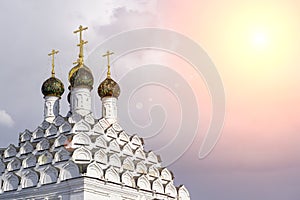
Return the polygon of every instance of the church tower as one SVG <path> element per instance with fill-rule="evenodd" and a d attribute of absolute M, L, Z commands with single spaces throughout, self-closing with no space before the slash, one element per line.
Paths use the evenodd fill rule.
<path fill-rule="evenodd" d="M 161 157 L 154 152 L 145 150 L 143 139 L 135 134 L 128 134 L 118 122 L 117 109 L 117 100 L 120 94 L 120 86 L 111 77 L 109 57 L 113 53 L 108 51 L 104 56 L 108 61 L 107 78 L 98 86 L 98 93 L 102 101 L 102 117 L 98 118 L 94 117 L 91 105 L 91 96 L 94 80 L 91 70 L 84 64 L 83 47 L 87 42 L 82 39 L 82 32 L 88 29 L 81 26 L 73 33 L 79 33 L 79 58 L 69 73 L 70 91 L 68 98 L 70 105 L 70 112 L 64 117 L 59 112 L 59 102 L 64 90 L 64 84 L 55 76 L 54 65 L 54 55 L 59 52 L 54 50 L 48 55 L 52 57 L 52 76 L 44 82 L 41 89 L 45 99 L 44 120 L 34 131 L 26 130 L 19 135 L 19 146 L 11 145 L 0 149 L 0 200 L 30 199 L 41 200 L 144 200 L 190 200 L 189 191 L 182 185 L 175 187 L 173 172 L 161 166 Z"/>
<path fill-rule="evenodd" d="M 45 102 L 44 105 L 44 120 L 50 123 L 59 115 L 59 101 L 61 97 L 64 92 L 64 86 L 62 82 L 57 78 L 55 76 L 55 72 L 54 68 L 55 66 L 54 59 L 54 55 L 58 53 L 58 51 L 52 50 L 53 51 L 47 55 L 52 56 L 52 68 L 51 77 L 44 82 L 42 86 L 41 90 L 44 95 Z"/>
<path fill-rule="evenodd" d="M 117 100 L 120 94 L 120 88 L 118 84 L 111 78 L 110 65 L 110 61 L 109 56 L 113 54 L 113 52 L 107 51 L 107 53 L 103 55 L 103 57 L 107 57 L 108 64 L 107 68 L 107 76 L 105 80 L 99 85 L 98 90 L 98 95 L 100 96 L 102 103 L 102 117 L 106 119 L 108 122 L 113 123 L 117 122 Z"/>
<path fill-rule="evenodd" d="M 70 93 L 70 103 L 71 113 L 73 114 L 78 113 L 76 114 L 84 115 L 88 114 L 92 112 L 91 107 L 92 107 L 91 92 L 92 88 L 93 90 L 94 79 L 91 71 L 84 63 L 84 61 L 83 46 L 89 42 L 83 40 L 82 37 L 82 32 L 87 29 L 87 27 L 83 28 L 81 25 L 78 30 L 74 31 L 75 34 L 79 32 L 79 44 L 77 45 L 79 48 L 79 56 L 77 60 L 77 62 L 73 63 L 77 65 L 70 70 L 69 74 L 69 78 L 70 86 L 69 85 Z"/>

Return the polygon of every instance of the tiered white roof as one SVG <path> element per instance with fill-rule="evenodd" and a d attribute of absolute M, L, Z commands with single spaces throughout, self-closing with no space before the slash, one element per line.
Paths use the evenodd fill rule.
<path fill-rule="evenodd" d="M 2 174 L 0 179 L 2 187 L 0 192 L 5 193 L 14 190 L 20 191 L 26 188 L 41 187 L 47 184 L 57 184 L 61 182 L 79 177 L 92 177 L 107 183 L 112 183 L 152 193 L 158 193 L 166 197 L 166 199 L 189 199 L 189 194 L 187 190 L 184 186 L 174 187 L 173 174 L 166 168 L 162 168 L 160 157 L 151 151 L 145 151 L 143 147 L 143 140 L 136 135 L 130 135 L 126 133 L 118 123 L 110 124 L 105 118 L 96 119 L 90 114 L 83 116 L 76 113 L 68 117 L 57 116 L 53 123 L 45 121 L 33 131 L 26 130 L 22 133 L 20 133 L 18 146 L 10 145 L 6 148 L 1 150 L 0 171 Z"/>

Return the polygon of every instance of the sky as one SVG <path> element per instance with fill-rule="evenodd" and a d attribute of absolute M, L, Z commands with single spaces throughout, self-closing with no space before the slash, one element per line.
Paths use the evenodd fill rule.
<path fill-rule="evenodd" d="M 96 93 L 97 86 L 104 77 L 105 61 L 101 56 L 105 48 L 109 48 L 116 53 L 112 58 L 112 76 L 120 83 L 119 112 L 120 124 L 130 134 L 136 133 L 145 139 L 145 148 L 159 153 L 167 166 L 174 172 L 176 184 L 183 184 L 188 188 L 192 199 L 215 200 L 248 200 L 253 199 L 298 200 L 300 196 L 300 148 L 298 144 L 300 140 L 300 126 L 298 122 L 300 111 L 300 81 L 299 77 L 300 51 L 300 1 L 228 0 L 224 1 L 180 0 L 165 1 L 161 0 L 71 1 L 7 1 L 0 1 L 1 50 L 0 85 L 1 96 L 0 105 L 0 147 L 7 147 L 9 143 L 17 144 L 18 134 L 26 129 L 33 130 L 43 121 L 43 97 L 40 90 L 43 81 L 50 77 L 51 69 L 51 58 L 46 55 L 54 48 L 60 51 L 56 58 L 56 75 L 68 87 L 67 75 L 78 55 L 78 37 L 72 33 L 81 24 L 90 28 L 84 34 L 84 38 L 89 41 L 85 48 L 85 57 L 87 65 L 92 69 L 95 79 L 93 94 L 93 104 L 95 117 L 101 118 L 100 100 Z M 223 114 L 213 109 L 215 105 L 224 103 L 226 107 L 220 138 L 214 148 L 206 157 L 199 159 L 200 148 L 210 128 L 213 116 Z M 215 79 L 209 80 L 207 73 L 213 67 L 223 84 L 218 91 L 225 94 L 225 99 L 213 99 L 214 92 L 210 91 Z M 69 108 L 66 99 L 66 91 L 61 100 L 61 114 L 65 115 Z M 196 57 L 203 66 L 192 66 L 192 60 L 185 57 L 180 53 L 186 53 Z M 156 35 L 151 34 L 151 28 L 158 28 L 162 31 Z M 121 38 L 129 33 L 128 41 Z M 162 37 L 167 33 L 173 37 L 167 38 Z M 153 40 L 156 45 L 147 46 Z M 208 59 L 213 65 L 206 66 Z"/>

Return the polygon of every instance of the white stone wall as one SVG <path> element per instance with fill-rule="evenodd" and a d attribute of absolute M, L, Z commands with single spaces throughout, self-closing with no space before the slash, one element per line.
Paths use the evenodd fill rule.
<path fill-rule="evenodd" d="M 44 99 L 45 99 L 44 108 L 44 118 L 47 122 L 52 123 L 55 118 L 59 115 L 59 99 L 61 98 L 54 96 L 45 96 Z"/>
<path fill-rule="evenodd" d="M 106 97 L 102 98 L 102 117 L 104 117 L 108 122 L 112 124 L 113 123 L 117 122 L 117 98 L 113 97 Z"/>
<path fill-rule="evenodd" d="M 72 88 L 71 95 L 71 109 L 72 113 L 77 113 L 84 116 L 92 112 L 91 107 L 92 107 L 91 94 L 90 89 L 86 88 Z"/>

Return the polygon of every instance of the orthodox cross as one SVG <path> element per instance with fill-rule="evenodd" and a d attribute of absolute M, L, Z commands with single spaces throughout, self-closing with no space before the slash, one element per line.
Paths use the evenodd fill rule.
<path fill-rule="evenodd" d="M 83 63 L 83 45 L 87 44 L 88 42 L 89 41 L 84 41 L 82 38 L 82 33 L 83 31 L 88 29 L 88 27 L 83 28 L 82 25 L 80 25 L 78 30 L 76 30 L 73 32 L 74 34 L 79 33 L 79 44 L 76 45 L 80 48 L 79 56 L 79 60 L 78 60 L 80 65 L 84 64 Z"/>
<path fill-rule="evenodd" d="M 102 55 L 103 57 L 107 57 L 108 65 L 107 64 L 108 67 L 107 76 L 109 79 L 111 74 L 110 69 L 110 61 L 109 56 L 113 54 L 114 54 L 114 52 L 110 52 L 109 50 L 105 53 L 107 54 Z"/>
<path fill-rule="evenodd" d="M 57 51 L 53 49 L 51 52 L 51 53 L 48 54 L 48 56 L 52 56 L 52 70 L 51 73 L 53 78 L 55 75 L 54 65 L 55 66 L 54 60 L 55 56 L 54 58 L 55 54 L 56 54 L 60 51 Z"/>

